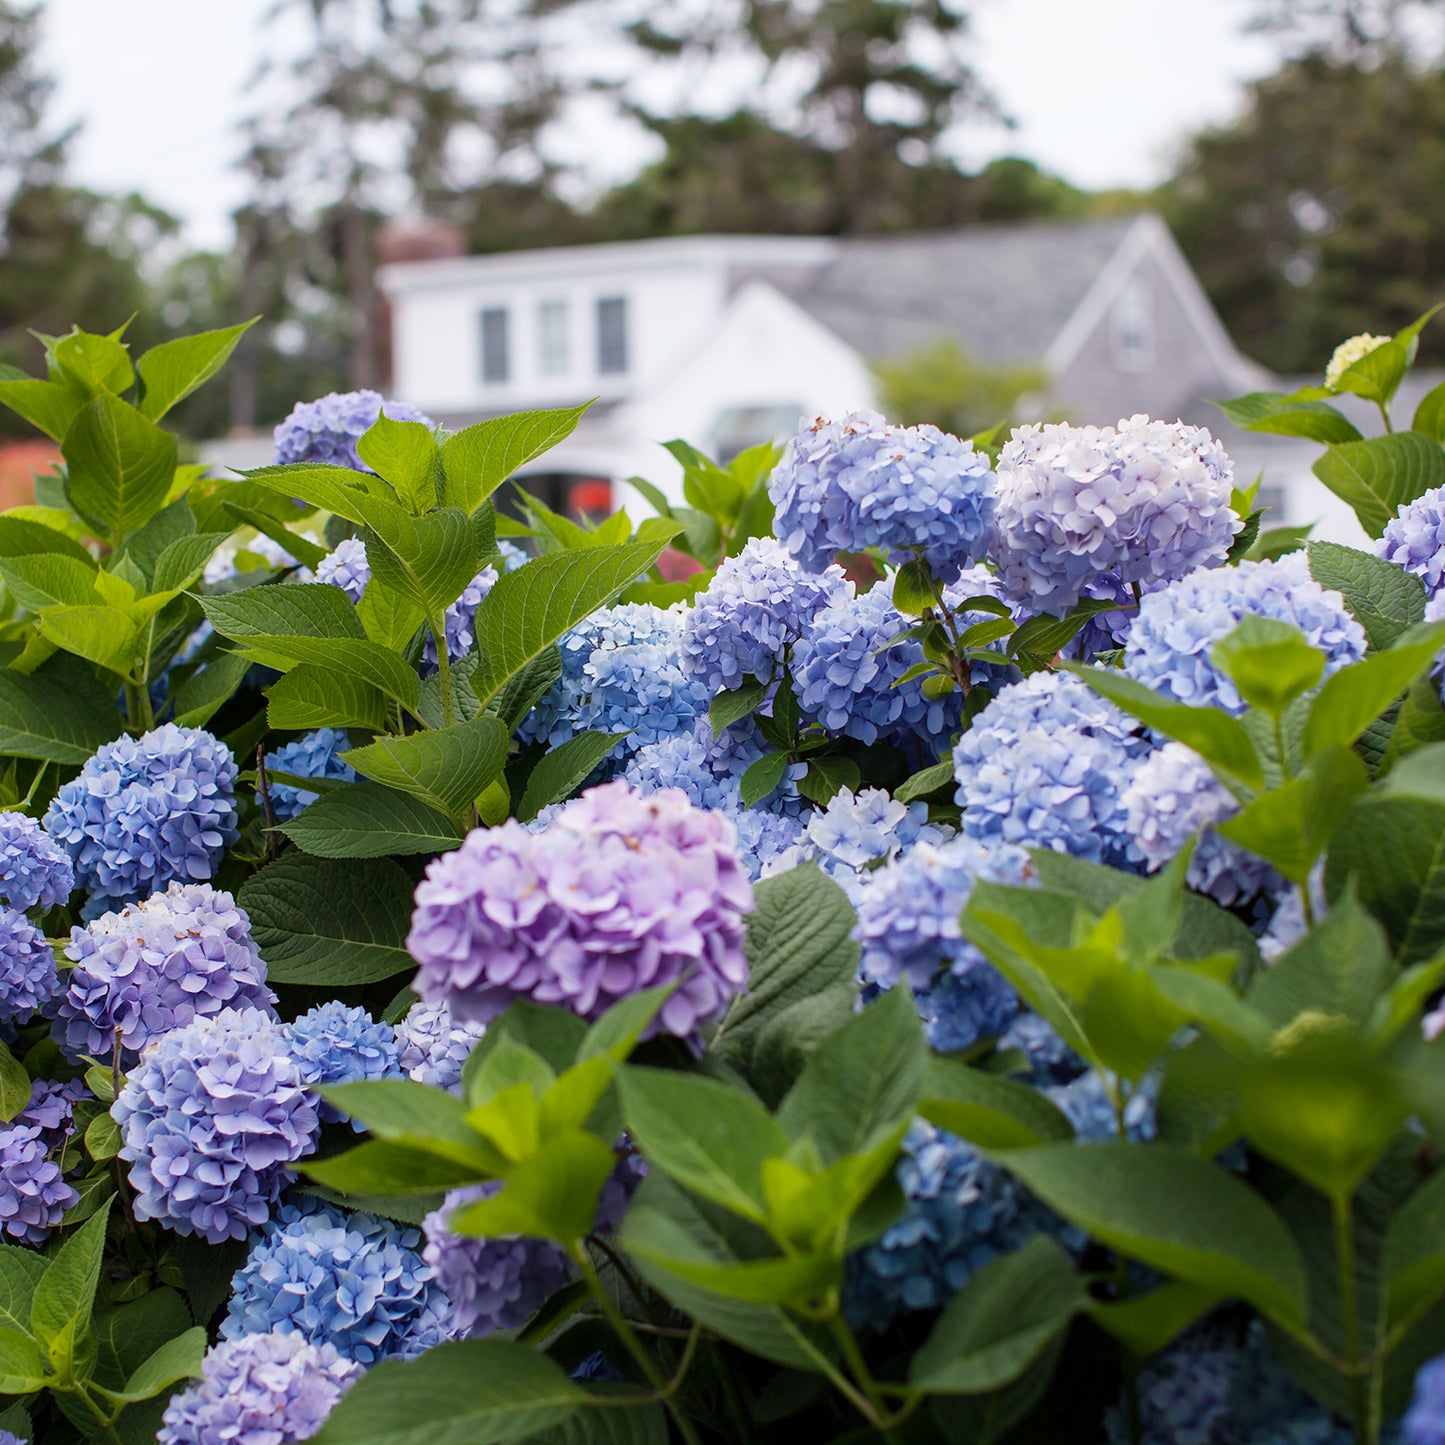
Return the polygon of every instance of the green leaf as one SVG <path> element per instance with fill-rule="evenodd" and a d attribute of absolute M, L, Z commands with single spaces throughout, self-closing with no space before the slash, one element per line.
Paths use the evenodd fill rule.
<path fill-rule="evenodd" d="M 403 737 L 383 737 L 369 745 L 342 753 L 340 757 L 365 778 L 410 794 L 452 816 L 460 816 L 492 781 L 500 776 L 507 756 L 508 739 L 504 726 L 494 717 L 480 716 L 448 728 L 419 732 Z"/>
<path fill-rule="evenodd" d="M 940 586 L 932 576 L 925 562 L 917 559 L 904 563 L 894 575 L 893 602 L 898 611 L 907 616 L 921 616 L 940 605 L 942 594 Z"/>
<path fill-rule="evenodd" d="M 745 683 L 735 689 L 719 693 L 713 700 L 709 708 L 709 718 L 714 734 L 719 735 L 734 723 L 753 714 L 762 703 L 767 693 L 767 685 L 754 680 Z"/>
<path fill-rule="evenodd" d="M 52 378 L 68 386 L 78 396 L 89 398 L 107 392 L 118 393 L 130 387 L 135 375 L 126 347 L 119 339 L 122 329 L 111 335 L 88 333 L 76 328 L 64 336 L 46 341 L 47 357 Z"/>
<path fill-rule="evenodd" d="M 81 409 L 82 402 L 65 388 L 51 381 L 28 379 L 0 379 L 0 402 L 58 443 L 62 442 Z"/>
<path fill-rule="evenodd" d="M 0 573 L 16 602 L 33 614 L 52 607 L 95 605 L 100 599 L 96 590 L 97 566 L 89 558 L 83 561 L 51 551 L 0 559 Z"/>
<path fill-rule="evenodd" d="M 845 789 L 856 792 L 861 783 L 861 774 L 858 765 L 851 758 L 813 756 L 808 760 L 807 771 L 797 784 L 799 794 L 824 807 L 839 792 Z"/>
<path fill-rule="evenodd" d="M 471 513 L 519 468 L 571 434 L 591 402 L 573 408 L 527 412 L 484 421 L 452 435 L 442 447 L 445 503 Z"/>
<path fill-rule="evenodd" d="M 61 606 L 48 609 L 40 618 L 41 636 L 68 652 L 91 661 L 108 670 L 125 673 L 135 664 L 140 647 L 139 628 L 121 612 L 110 607 L 98 606 Z"/>
<path fill-rule="evenodd" d="M 1234 424 L 1244 429 L 1289 436 L 1297 436 L 1327 444 L 1361 440 L 1361 433 L 1342 413 L 1328 403 L 1318 400 L 1294 400 L 1284 393 L 1257 392 L 1229 401 L 1215 403 Z"/>
<path fill-rule="evenodd" d="M 909 776 L 893 793 L 897 801 L 907 803 L 926 797 L 944 787 L 951 787 L 955 781 L 953 760 L 949 758 Z"/>
<path fill-rule="evenodd" d="M 7 1045 L 0 1041 L 0 1122 L 9 1122 L 29 1103 L 31 1092 L 31 1080 L 24 1066 L 14 1056 Z"/>
<path fill-rule="evenodd" d="M 476 532 L 466 513 L 453 507 L 412 519 L 396 507 L 374 517 L 364 533 L 373 578 L 420 607 L 426 616 L 440 622 L 444 610 L 459 598 L 478 571 L 481 552 Z"/>
<path fill-rule="evenodd" d="M 309 1177 L 348 1196 L 403 1196 L 435 1193 L 477 1181 L 477 1169 L 469 1164 L 461 1164 L 441 1156 L 432 1149 L 384 1141 L 370 1141 L 339 1155 L 303 1163 L 299 1167 Z"/>
<path fill-rule="evenodd" d="M 1412 421 L 1411 429 L 1433 437 L 1438 441 L 1445 443 L 1445 383 L 1441 383 L 1429 391 L 1419 402 Z M 0 387 L 0 398 L 3 398 L 3 387 Z"/>
<path fill-rule="evenodd" d="M 1274 560 L 1303 548 L 1307 543 L 1315 523 L 1301 525 L 1281 526 L 1262 530 L 1241 559 L 1249 561 Z"/>
<path fill-rule="evenodd" d="M 1424 585 L 1418 577 L 1395 564 L 1356 549 L 1329 542 L 1311 542 L 1307 550 L 1311 577 L 1322 586 L 1342 593 L 1348 610 L 1364 629 L 1372 651 L 1392 647 L 1407 630 L 1424 619 L 1426 595 Z"/>
<path fill-rule="evenodd" d="M 164 505 L 177 465 L 176 440 L 112 394 L 101 394 L 81 409 L 67 432 L 62 448 L 67 465 L 67 493 L 76 510 L 100 528 L 104 538 L 115 544 L 145 524 Z"/>
<path fill-rule="evenodd" d="M 458 847 L 461 840 L 455 824 L 444 814 L 410 794 L 364 780 L 324 794 L 279 829 L 306 853 L 325 858 L 375 858 L 393 855 L 436 854 Z"/>
<path fill-rule="evenodd" d="M 740 797 L 745 807 L 750 807 L 770 795 L 781 783 L 790 765 L 790 756 L 784 752 L 770 752 L 755 760 L 744 772 L 740 780 Z"/>
<path fill-rule="evenodd" d="M 1010 657 L 1022 655 L 1051 659 L 1077 635 L 1092 617 L 1101 612 L 1117 610 L 1120 604 L 1113 600 L 1081 600 L 1062 620 L 1044 612 L 1029 618 L 1013 631 L 1008 641 L 1007 652 Z"/>
<path fill-rule="evenodd" d="M 293 664 L 309 664 L 321 670 L 339 670 L 358 683 L 380 691 L 415 714 L 419 705 L 420 689 L 417 675 L 401 656 L 390 648 L 369 640 L 322 638 L 303 636 L 275 636 L 252 639 L 244 645 L 245 655 L 264 665 L 286 670 Z"/>
<path fill-rule="evenodd" d="M 215 551 L 231 534 L 217 531 L 195 534 L 171 543 L 160 553 L 156 561 L 150 590 L 156 593 L 181 590 L 192 585 L 200 576 Z"/>
<path fill-rule="evenodd" d="M 407 1362 L 385 1361 L 369 1370 L 341 1397 L 314 1438 L 315 1445 L 486 1445 L 523 1439 L 559 1425 L 588 1398 L 549 1357 L 524 1345 L 494 1340 L 466 1340 L 444 1343 Z"/>
<path fill-rule="evenodd" d="M 514 813 L 520 822 L 530 821 L 549 805 L 569 797 L 619 744 L 627 734 L 591 731 L 579 733 L 547 752 L 535 765 L 528 777 L 522 799 Z"/>
<path fill-rule="evenodd" d="M 35 1251 L 6 1244 L 0 1246 L 0 1328 L 19 1331 L 28 1334 L 30 1330 L 34 1292 L 47 1267 L 47 1260 Z"/>
<path fill-rule="evenodd" d="M 202 728 L 240 686 L 251 666 L 249 660 L 239 653 L 218 653 L 204 668 L 187 678 L 175 695 L 174 704 L 175 719 L 181 726 Z"/>
<path fill-rule="evenodd" d="M 383 411 L 369 430 L 358 440 L 357 451 L 359 458 L 390 483 L 413 516 L 419 516 L 436 506 L 439 453 L 432 429 L 423 422 L 392 420 Z"/>
<path fill-rule="evenodd" d="M 46 1385 L 48 1372 L 36 1341 L 27 1333 L 7 1328 L 0 1328 L 0 1395 L 21 1395 L 33 1393 Z"/>
<path fill-rule="evenodd" d="M 86 1129 L 84 1137 L 86 1151 L 94 1161 L 100 1162 L 115 1158 L 123 1142 L 119 1128 L 109 1113 L 101 1113 L 94 1118 Z"/>
<path fill-rule="evenodd" d="M 31 1329 L 57 1372 L 68 1379 L 83 1351 L 91 1330 L 91 1313 L 100 1274 L 109 1208 L 108 1201 L 64 1242 L 37 1284 L 32 1304 Z"/>
<path fill-rule="evenodd" d="M 385 859 L 339 861 L 288 853 L 250 877 L 240 890 L 238 902 L 251 918 L 252 933 L 268 966 L 268 976 L 273 982 L 331 986 L 355 985 L 385 979 L 415 967 L 404 946 L 413 904 L 411 880 L 399 866 Z"/>
<path fill-rule="evenodd" d="M 1162 1349 L 1219 1303 L 1224 1295 L 1219 1289 L 1174 1280 L 1137 1297 L 1109 1302 L 1090 1302 L 1086 1310 L 1093 1321 L 1123 1343 L 1137 1359 L 1144 1359 Z"/>
<path fill-rule="evenodd" d="M 1170 1276 L 1242 1297 L 1270 1318 L 1299 1323 L 1306 1310 L 1305 1276 L 1299 1250 L 1284 1225 L 1259 1196 L 1229 1173 L 1176 1146 L 1120 1143 L 1057 1145 L 1001 1153 L 997 1160 L 1049 1206 L 1109 1246 Z"/>
<path fill-rule="evenodd" d="M 122 719 L 116 709 L 114 697 L 97 680 L 92 668 L 72 658 L 56 658 L 29 676 L 9 670 L 0 670 L 0 753 L 15 757 L 77 765 L 84 762 L 104 743 L 116 737 L 122 731 Z"/>
<path fill-rule="evenodd" d="M 1259 708 L 1278 718 L 1291 701 L 1316 687 L 1323 673 L 1326 657 L 1321 650 L 1310 645 L 1301 631 L 1290 623 L 1251 614 L 1210 649 L 1211 660 L 1229 676 L 1248 705 Z"/>
<path fill-rule="evenodd" d="M 1445 452 L 1438 441 L 1419 432 L 1402 432 L 1332 446 L 1313 465 L 1314 474 L 1333 492 L 1352 507 L 1370 538 L 1378 538 L 1401 504 L 1411 502 L 1428 491 L 1445 483 Z"/>
<path fill-rule="evenodd" d="M 491 1196 L 452 1210 L 447 1226 L 457 1233 L 488 1237 L 520 1235 L 548 1238 L 573 1245 L 593 1229 L 600 1193 L 617 1161 L 609 1145 L 594 1136 L 574 1128 L 546 1138 L 539 1150 L 509 1167 L 503 1188 Z"/>
<path fill-rule="evenodd" d="M 1435 624 L 1423 640 L 1398 645 L 1341 670 L 1326 681 L 1311 705 L 1303 742 L 1306 757 L 1311 757 L 1331 746 L 1352 746 L 1373 720 L 1381 715 L 1431 663 L 1445 641 L 1445 625 Z"/>
<path fill-rule="evenodd" d="M 606 603 L 657 560 L 667 541 L 655 541 L 547 554 L 501 576 L 478 607 L 474 620 L 475 639 L 482 661 L 473 676 L 473 687 L 485 708 L 506 684 L 574 625 Z"/>
<path fill-rule="evenodd" d="M 267 692 L 267 719 L 270 727 L 277 730 L 307 731 L 326 726 L 363 729 L 375 733 L 384 731 L 387 725 L 387 698 L 380 689 L 348 674 L 312 664 L 302 664 L 282 676 Z M 242 659 L 242 676 L 251 663 L 241 654 L 232 654 Z"/>
<path fill-rule="evenodd" d="M 927 1060 L 918 1112 L 933 1124 L 985 1149 L 1008 1149 L 1069 1140 L 1074 1134 L 1066 1117 L 1040 1090 L 953 1059 L 932 1055 Z"/>
<path fill-rule="evenodd" d="M 141 383 L 139 411 L 154 422 L 219 372 L 231 355 L 241 337 L 260 317 L 256 317 L 232 327 L 204 332 L 160 344 L 141 355 L 136 364 Z"/>
<path fill-rule="evenodd" d="M 227 501 L 224 506 L 225 513 L 274 541 L 301 565 L 313 568 L 328 555 L 328 549 L 287 528 L 282 521 L 258 509 Z"/>
<path fill-rule="evenodd" d="M 269 641 L 275 638 L 362 639 L 366 636 L 353 606 L 342 589 L 329 584 L 288 584 L 248 588 L 239 592 L 199 599 L 208 619 L 220 635 L 242 642 Z"/>
<path fill-rule="evenodd" d="M 129 1401 L 143 1400 L 159 1394 L 181 1380 L 197 1377 L 201 1374 L 201 1362 L 207 1347 L 207 1334 L 203 1328 L 193 1327 L 165 1343 L 140 1365 L 126 1381 L 122 1396 Z"/>
<path fill-rule="evenodd" d="M 1439 1170 L 1409 1197 L 1389 1224 L 1384 1261 L 1388 1293 L 1387 1321 L 1392 1325 L 1415 1316 L 1445 1295 L 1445 1171 Z"/>
<path fill-rule="evenodd" d="M 11 511 L 0 515 L 0 558 L 9 559 L 29 558 L 42 553 L 71 559 L 93 572 L 96 568 L 95 561 L 81 544 L 61 531 L 37 521 L 20 518 Z"/>
<path fill-rule="evenodd" d="M 584 1405 L 562 1424 L 527 1438 L 527 1445 L 667 1445 L 670 1439 L 666 1415 L 660 1403 L 634 1403 L 629 1399 L 627 1408 Z"/>
<path fill-rule="evenodd" d="M 489 710 L 503 721 L 509 733 L 514 732 L 533 707 L 562 675 L 561 650 L 554 645 L 547 648 L 507 682 L 490 705 Z"/>

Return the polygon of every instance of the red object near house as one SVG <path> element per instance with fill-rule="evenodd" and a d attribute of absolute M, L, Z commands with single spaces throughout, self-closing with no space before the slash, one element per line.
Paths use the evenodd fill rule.
<path fill-rule="evenodd" d="M 36 474 L 48 472 L 54 464 L 61 461 L 61 452 L 53 442 L 40 440 L 27 440 L 0 444 L 0 511 L 19 506 L 33 504 L 35 499 L 34 478 Z"/>

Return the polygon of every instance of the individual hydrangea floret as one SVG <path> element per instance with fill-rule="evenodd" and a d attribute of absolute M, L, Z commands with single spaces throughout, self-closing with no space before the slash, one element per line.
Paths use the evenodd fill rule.
<path fill-rule="evenodd" d="M 1337 346 L 1326 368 L 1325 387 L 1332 392 L 1338 392 L 1345 372 L 1366 356 L 1392 340 L 1392 336 L 1380 336 L 1364 333 L 1349 338 Z"/>
<path fill-rule="evenodd" d="M 751 682 L 768 683 L 776 679 L 793 644 L 819 610 L 852 594 L 853 589 L 840 568 L 831 565 L 819 573 L 804 572 L 779 543 L 770 537 L 751 539 L 739 554 L 724 561 L 705 590 L 696 597 L 681 630 L 681 657 L 684 673 L 701 683 L 710 696 Z"/>
<path fill-rule="evenodd" d="M 45 911 L 67 900 L 74 886 L 74 874 L 70 858 L 43 829 L 38 821 L 18 812 L 4 811 L 0 813 L 0 901 L 19 913 L 37 909 Z"/>
<path fill-rule="evenodd" d="M 414 1081 L 459 1093 L 464 1065 L 485 1030 L 485 1025 L 474 1020 L 456 1018 L 446 1004 L 417 1002 L 395 1027 L 399 1069 Z"/>
<path fill-rule="evenodd" d="M 460 597 L 444 610 L 443 627 L 449 661 L 456 661 L 470 653 L 475 642 L 474 621 L 477 608 L 499 578 L 495 567 L 489 566 L 482 569 L 467 585 Z M 434 676 L 439 670 L 439 659 L 435 639 L 428 630 L 419 663 L 419 672 L 424 677 Z"/>
<path fill-rule="evenodd" d="M 1417 1373 L 1411 1402 L 1401 1421 L 1404 1445 L 1445 1445 L 1445 1355 L 1441 1355 L 1425 1364 Z"/>
<path fill-rule="evenodd" d="M 396 1034 L 391 1025 L 373 1020 L 364 1009 L 333 1000 L 310 1010 L 282 1028 L 287 1047 L 298 1064 L 303 1082 L 310 1086 L 346 1083 L 398 1076 L 401 1072 Z M 336 1122 L 348 1117 L 331 1103 L 319 1101 L 319 1115 L 323 1121 Z M 358 1131 L 365 1126 L 358 1122 L 353 1125 Z"/>
<path fill-rule="evenodd" d="M 366 1366 L 391 1356 L 409 1358 L 449 1337 L 452 1307 L 420 1254 L 422 1235 L 420 1229 L 323 1204 L 285 1205 L 252 1241 L 245 1263 L 234 1276 L 227 1316 L 220 1329 L 223 1340 L 268 1333 L 295 1335 L 313 1345 L 330 1344 L 345 1358 Z"/>
<path fill-rule="evenodd" d="M 266 1222 L 283 1189 L 294 1176 L 291 1166 L 314 1149 L 318 1124 L 315 1104 L 287 1047 L 279 1023 L 257 1009 L 229 1009 L 164 1034 L 128 1075 L 111 1111 L 123 1137 L 119 1157 L 129 1163 L 136 1218 L 157 1220 L 177 1232 L 217 1243 L 229 1238 L 241 1239 Z"/>
<path fill-rule="evenodd" d="M 552 1241 L 525 1237 L 486 1238 L 454 1233 L 448 1223 L 455 1210 L 493 1195 L 502 1186 L 491 1182 L 448 1192 L 440 1209 L 426 1216 L 423 1226 L 427 1242 L 422 1255 L 452 1307 L 452 1333 L 477 1337 L 520 1328 L 534 1311 L 571 1278 L 572 1269 L 566 1253 Z"/>
<path fill-rule="evenodd" d="M 960 737 L 954 751 L 956 800 L 962 810 L 961 829 L 967 835 L 1069 853 L 1091 861 L 1127 867 L 1141 856 L 1131 834 L 1122 798 L 1135 765 L 1152 747 L 1133 722 L 1073 674 L 1042 672 L 1002 689 Z"/>
<path fill-rule="evenodd" d="M 109 1059 L 118 1037 L 124 1064 L 131 1064 L 146 1045 L 170 1031 L 229 1008 L 271 1010 L 276 998 L 266 983 L 266 969 L 250 931 L 249 918 L 230 895 L 205 884 L 173 884 L 165 891 L 115 913 L 106 913 L 83 928 L 74 928 L 64 953 L 72 961 L 52 1031 L 64 1051 L 74 1060 L 86 1055 Z"/>
<path fill-rule="evenodd" d="M 921 555 L 937 579 L 945 583 L 986 553 L 995 504 L 995 480 L 987 455 L 932 426 L 891 427 L 879 413 L 865 410 L 849 413 L 837 422 L 820 417 L 804 424 L 788 445 L 768 487 L 776 511 L 775 530 L 786 549 L 811 571 L 822 572 L 838 553 L 877 547 L 896 565 Z"/>
<path fill-rule="evenodd" d="M 1212 648 L 1250 615 L 1285 621 L 1299 628 L 1311 645 L 1326 653 L 1325 676 L 1363 657 L 1367 645 L 1363 629 L 1347 611 L 1341 593 L 1323 588 L 1310 577 L 1306 554 L 1294 553 L 1275 561 L 1246 562 L 1213 571 L 1201 571 L 1145 596 L 1126 639 L 1124 667 L 1130 676 L 1172 699 L 1195 706 L 1216 705 L 1238 715 L 1247 708 L 1230 678 L 1211 659 Z"/>
<path fill-rule="evenodd" d="M 682 980 L 658 1016 L 653 1029 L 690 1039 L 701 1024 L 719 1015 L 749 977 L 742 951 L 743 918 L 752 908 L 752 889 L 735 853 L 735 830 L 724 816 L 695 808 L 680 792 L 662 791 L 643 798 L 621 780 L 591 789 L 565 805 L 542 831 L 532 832 L 514 821 L 471 832 L 460 848 L 433 861 L 417 891 L 408 947 L 420 966 L 415 986 L 422 999 L 448 1002 L 455 1013 L 488 1022 L 518 996 L 568 1008 L 592 1020 L 616 1002 L 644 988 Z"/>
<path fill-rule="evenodd" d="M 353 782 L 357 776 L 354 771 L 339 755 L 352 747 L 345 731 L 325 726 L 266 754 L 264 761 L 267 769 L 299 776 Z M 318 793 L 268 779 L 267 791 L 272 813 L 278 823 L 288 822 L 318 798 Z M 257 792 L 258 805 L 263 801 Z"/>
<path fill-rule="evenodd" d="M 42 1243 L 59 1223 L 66 1210 L 78 1201 L 78 1194 L 64 1179 L 60 1164 L 50 1155 L 50 1142 L 40 1125 L 16 1123 L 0 1129 L 0 1234 L 33 1246 Z"/>
<path fill-rule="evenodd" d="M 211 878 L 225 849 L 239 838 L 234 790 L 239 770 L 228 748 L 208 732 L 168 723 L 136 739 L 125 737 L 104 745 L 85 764 L 77 777 L 63 785 L 44 816 L 44 828 L 70 855 L 77 883 L 110 906 L 146 896 L 174 881 L 199 881 Z"/>
<path fill-rule="evenodd" d="M 373 390 L 361 390 L 347 393 L 332 392 L 312 402 L 297 403 L 286 419 L 274 428 L 274 464 L 321 463 L 362 471 L 371 471 L 358 456 L 357 444 L 383 413 L 391 420 L 420 422 L 433 429 L 436 424 L 422 412 L 402 402 L 386 399 Z"/>
<path fill-rule="evenodd" d="M 1396 564 L 1420 578 L 1432 597 L 1440 592 L 1445 576 L 1445 487 L 1437 487 L 1408 503 L 1400 505 L 1396 516 L 1388 522 L 1382 535 L 1375 544 L 1376 556 Z"/>
<path fill-rule="evenodd" d="M 371 572 L 364 541 L 358 538 L 345 538 L 316 565 L 316 578 L 318 582 L 331 584 L 341 588 L 353 604 L 359 603 L 370 580 Z"/>
<path fill-rule="evenodd" d="M 341 1355 L 331 1344 L 310 1344 L 298 1334 L 267 1333 L 223 1341 L 208 1351 L 202 1363 L 202 1377 L 171 1397 L 165 1410 L 156 1445 L 296 1445 L 315 1436 L 342 1395 L 363 1373 L 361 1366 Z"/>
<path fill-rule="evenodd" d="M 1233 468 L 1229 458 L 1206 429 L 1134 416 L 1115 428 L 1045 424 L 1018 427 L 1000 454 L 993 554 L 1006 592 L 1018 601 L 1057 614 L 1074 605 L 1090 583 L 1104 576 L 1131 585 L 1181 577 L 1198 568 L 1220 566 L 1243 522 L 1232 510 Z"/>
<path fill-rule="evenodd" d="M 0 1024 L 23 1022 L 52 999 L 60 987 L 54 954 L 44 934 L 28 919 L 11 908 L 0 906 Z"/>

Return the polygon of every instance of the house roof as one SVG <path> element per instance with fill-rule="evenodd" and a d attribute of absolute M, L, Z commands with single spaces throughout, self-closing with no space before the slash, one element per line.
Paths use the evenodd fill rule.
<path fill-rule="evenodd" d="M 946 334 L 958 337 L 977 357 L 1004 362 L 1040 362 L 1138 218 L 1138 214 L 1101 220 L 972 226 L 966 229 L 901 236 L 845 239 L 834 257 L 800 282 L 783 288 L 806 309 L 867 358 L 889 358 L 908 353 Z"/>

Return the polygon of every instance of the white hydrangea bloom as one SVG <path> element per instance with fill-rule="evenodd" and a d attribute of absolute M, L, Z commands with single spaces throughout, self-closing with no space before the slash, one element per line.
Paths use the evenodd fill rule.
<path fill-rule="evenodd" d="M 1366 333 L 1349 338 L 1336 348 L 1326 369 L 1325 384 L 1330 391 L 1337 391 L 1345 372 L 1364 357 L 1391 340 L 1391 336 L 1377 336 Z"/>

